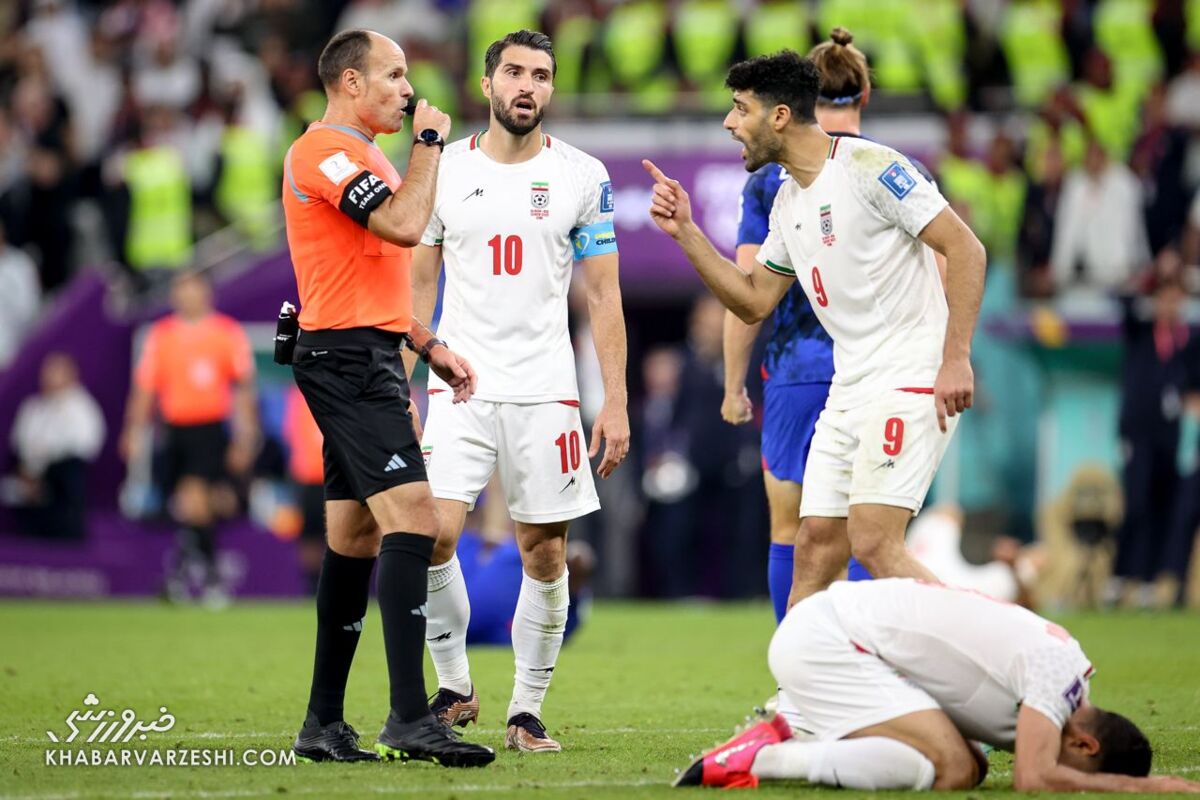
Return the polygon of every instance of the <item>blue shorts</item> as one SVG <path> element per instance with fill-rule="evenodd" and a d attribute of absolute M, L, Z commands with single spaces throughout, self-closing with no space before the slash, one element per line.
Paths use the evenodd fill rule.
<path fill-rule="evenodd" d="M 830 383 L 819 383 L 774 385 L 768 380 L 764 386 L 764 413 L 761 446 L 763 469 L 776 478 L 802 484 L 805 467 L 817 419 L 824 407 L 829 393 Z"/>

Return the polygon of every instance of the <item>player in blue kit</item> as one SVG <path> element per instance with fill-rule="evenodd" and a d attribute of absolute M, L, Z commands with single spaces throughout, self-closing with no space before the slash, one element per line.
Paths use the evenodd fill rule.
<path fill-rule="evenodd" d="M 764 408 L 761 447 L 764 478 L 770 511 L 770 546 L 768 566 L 768 586 L 777 621 L 783 619 L 792 582 L 794 553 L 805 467 L 816 422 L 826 402 L 834 372 L 832 340 L 820 324 L 799 281 L 782 298 L 772 316 L 772 326 L 761 366 L 764 389 Z M 816 106 L 817 122 L 830 135 L 860 137 L 861 109 L 868 102 L 870 89 L 869 68 L 864 54 L 853 46 L 850 32 L 841 27 L 833 29 L 830 40 L 817 45 L 809 54 L 821 74 L 821 93 Z M 770 162 L 749 176 L 741 197 L 737 243 L 737 264 L 744 271 L 756 270 L 755 254 L 767 237 L 771 209 L 780 186 L 789 178 L 783 166 Z M 749 422 L 754 415 L 745 384 L 750 355 L 762 324 L 748 325 L 727 311 L 724 332 L 725 396 L 720 413 L 727 422 L 737 425 Z M 849 580 L 870 580 L 871 574 L 852 557 L 847 568 Z M 922 164 L 912 163 L 932 183 L 932 178 Z"/>

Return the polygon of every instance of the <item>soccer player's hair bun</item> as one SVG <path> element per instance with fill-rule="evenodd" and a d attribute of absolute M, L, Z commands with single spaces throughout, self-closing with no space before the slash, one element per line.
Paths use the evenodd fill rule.
<path fill-rule="evenodd" d="M 843 46 L 850 45 L 853 41 L 853 35 L 844 27 L 839 26 L 832 29 L 830 34 L 830 38 L 835 44 Z"/>

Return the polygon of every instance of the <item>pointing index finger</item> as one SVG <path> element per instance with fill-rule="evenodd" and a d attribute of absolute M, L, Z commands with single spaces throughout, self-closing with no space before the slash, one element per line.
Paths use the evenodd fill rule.
<path fill-rule="evenodd" d="M 645 170 L 657 181 L 669 184 L 670 180 L 654 163 L 647 159 L 643 159 L 642 164 Z"/>

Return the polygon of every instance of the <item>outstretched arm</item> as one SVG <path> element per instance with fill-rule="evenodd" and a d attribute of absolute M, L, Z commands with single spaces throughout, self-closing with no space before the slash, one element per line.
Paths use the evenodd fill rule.
<path fill-rule="evenodd" d="M 746 324 L 758 323 L 769 314 L 790 286 L 793 278 L 762 269 L 745 272 L 719 253 L 693 219 L 688 194 L 677 181 L 669 178 L 649 160 L 643 160 L 644 169 L 655 179 L 650 214 L 657 226 L 677 242 L 701 278 L 717 298 Z"/>
<path fill-rule="evenodd" d="M 1059 763 L 1062 735 L 1062 731 L 1049 717 L 1029 706 L 1020 709 L 1017 722 L 1013 780 L 1016 791 L 1038 791 L 1071 792 L 1080 791 L 1111 792 L 1164 793 L 1177 792 L 1200 793 L 1200 783 L 1169 776 L 1136 777 L 1105 773 L 1087 773 Z"/>

